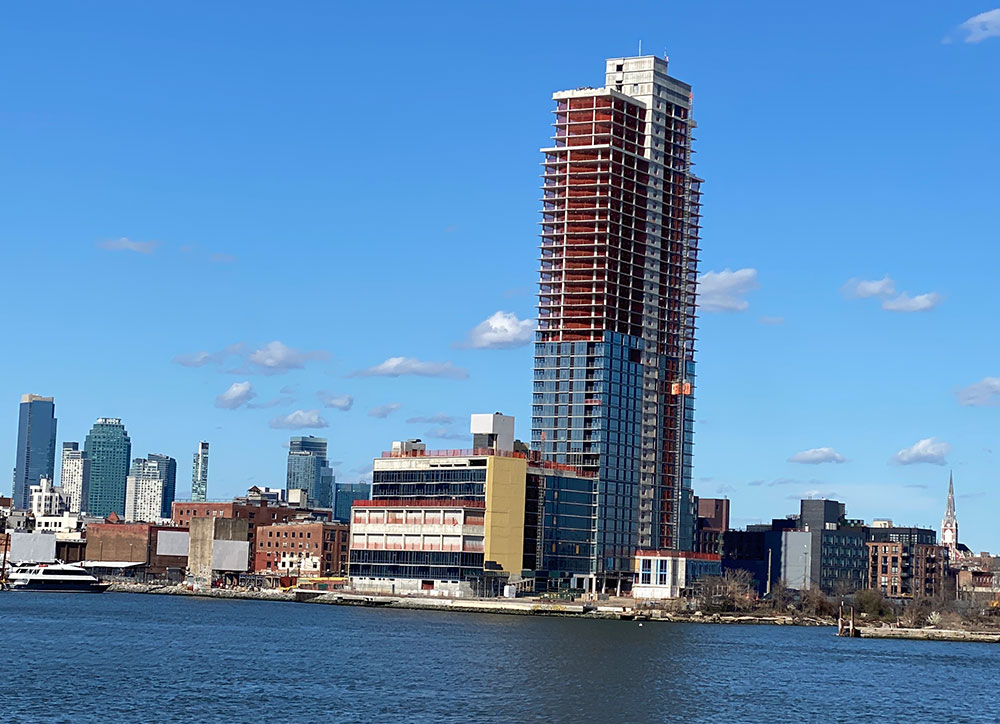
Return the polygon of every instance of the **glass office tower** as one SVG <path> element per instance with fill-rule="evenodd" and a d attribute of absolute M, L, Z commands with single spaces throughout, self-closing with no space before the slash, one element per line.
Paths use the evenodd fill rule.
<path fill-rule="evenodd" d="M 12 495 L 14 508 L 28 509 L 30 505 L 30 486 L 40 484 L 40 478 L 45 477 L 54 482 L 54 469 L 56 449 L 56 436 L 57 422 L 54 412 L 54 398 L 31 394 L 26 394 L 21 397 Z"/>

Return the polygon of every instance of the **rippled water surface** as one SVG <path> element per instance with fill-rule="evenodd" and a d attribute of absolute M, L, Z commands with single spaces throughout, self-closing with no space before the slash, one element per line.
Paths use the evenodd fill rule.
<path fill-rule="evenodd" d="M 973 644 L 837 639 L 830 628 L 666 624 L 441 613 L 124 594 L 83 595 L 0 593 L 0 637 L 4 659 L 0 667 L 0 722 L 244 722 L 852 722 L 1000 722 L 1000 703 L 995 690 L 1000 664 L 1000 646 Z"/>

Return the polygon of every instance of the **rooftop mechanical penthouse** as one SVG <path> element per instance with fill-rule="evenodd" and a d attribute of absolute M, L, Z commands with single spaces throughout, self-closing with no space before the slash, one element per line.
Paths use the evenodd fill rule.
<path fill-rule="evenodd" d="M 555 93 L 553 145 L 544 148 L 538 332 L 536 336 L 531 445 L 549 460 L 595 472 L 597 544 L 590 565 L 593 586 L 602 587 L 633 579 L 635 550 L 691 550 L 695 517 L 691 485 L 696 293 L 700 223 L 700 179 L 692 173 L 693 118 L 691 86 L 668 75 L 667 60 L 652 56 L 608 59 L 604 88 L 583 88 Z"/>

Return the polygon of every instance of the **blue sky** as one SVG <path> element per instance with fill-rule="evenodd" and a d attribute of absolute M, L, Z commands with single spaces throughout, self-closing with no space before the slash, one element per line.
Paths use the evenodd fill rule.
<path fill-rule="evenodd" d="M 939 526 L 950 467 L 955 471 L 962 539 L 975 549 L 1000 549 L 995 517 L 1000 387 L 1000 337 L 996 333 L 1000 144 L 1000 11 L 995 1 L 866 3 L 633 2 L 605 22 L 608 5 L 584 2 L 539 4 L 113 3 L 10 7 L 0 34 L 1 169 L 0 294 L 8 352 L 0 357 L 0 400 L 7 400 L 7 444 L 0 446 L 0 470 L 13 468 L 18 396 L 27 391 L 56 396 L 60 440 L 81 440 L 97 416 L 123 417 L 137 455 L 160 451 L 178 458 L 186 491 L 188 463 L 199 438 L 212 442 L 210 496 L 228 497 L 255 483 L 282 485 L 289 434 L 325 435 L 341 480 L 356 479 L 394 438 L 423 437 L 434 447 L 466 446 L 468 413 L 499 410 L 517 416 L 519 436 L 528 439 L 531 371 L 530 321 L 534 314 L 540 154 L 549 134 L 553 91 L 602 83 L 604 57 L 668 51 L 672 74 L 694 85 L 698 173 L 704 176 L 703 309 L 700 320 L 696 486 L 698 494 L 730 496 L 737 525 L 793 512 L 801 495 L 835 495 L 853 516 Z M 280 425 L 326 424 L 296 431 Z"/>

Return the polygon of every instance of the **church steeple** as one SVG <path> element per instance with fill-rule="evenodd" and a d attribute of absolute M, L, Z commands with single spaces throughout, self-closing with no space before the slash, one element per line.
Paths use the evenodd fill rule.
<path fill-rule="evenodd" d="M 953 473 L 950 473 L 949 480 L 949 487 L 945 514 L 941 524 L 941 530 L 940 545 L 947 547 L 950 559 L 953 563 L 958 560 L 959 556 L 958 545 L 958 525 L 955 507 Z"/>
<path fill-rule="evenodd" d="M 956 517 L 954 494 L 953 476 L 953 472 L 951 472 L 949 478 L 949 487 L 945 517 L 946 520 L 954 521 Z"/>

